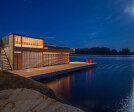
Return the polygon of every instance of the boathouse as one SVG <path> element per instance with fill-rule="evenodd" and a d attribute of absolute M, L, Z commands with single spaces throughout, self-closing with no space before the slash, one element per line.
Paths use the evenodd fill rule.
<path fill-rule="evenodd" d="M 20 70 L 30 68 L 41 67 L 55 65 L 64 64 L 69 63 L 69 54 L 75 52 L 75 49 L 71 49 L 66 47 L 59 47 L 55 45 L 46 44 L 44 43 L 44 39 L 28 36 L 16 34 L 10 34 L 10 35 L 3 37 L 0 42 L 1 53 L 2 67 L 3 70 Z"/>

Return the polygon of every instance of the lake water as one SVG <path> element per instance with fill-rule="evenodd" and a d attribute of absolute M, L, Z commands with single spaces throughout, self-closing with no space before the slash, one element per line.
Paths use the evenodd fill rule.
<path fill-rule="evenodd" d="M 88 58 L 90 58 L 99 65 L 97 66 L 99 67 L 88 69 L 86 69 L 67 74 L 62 77 L 56 78 L 47 82 L 44 79 L 43 83 L 50 87 L 55 93 L 58 97 L 67 102 L 88 112 L 134 112 L 134 57 L 100 57 L 80 56 L 71 56 L 70 59 L 72 61 L 84 61 Z"/>

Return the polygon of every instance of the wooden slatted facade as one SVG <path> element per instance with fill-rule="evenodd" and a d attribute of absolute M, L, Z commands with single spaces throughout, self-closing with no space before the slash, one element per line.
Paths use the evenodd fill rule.
<path fill-rule="evenodd" d="M 37 67 L 42 67 L 43 66 L 42 63 L 43 59 L 42 61 L 42 52 L 37 52 L 27 51 L 23 51 L 22 54 L 22 69 L 32 68 Z"/>
<path fill-rule="evenodd" d="M 5 43 L 10 45 L 7 46 L 11 45 L 10 46 L 5 48 L 9 56 L 9 59 L 12 64 L 12 66 L 14 70 L 18 70 L 37 67 L 49 66 L 63 64 L 69 63 L 69 54 L 75 52 L 74 49 L 65 48 L 53 46 L 54 47 L 44 47 L 44 41 L 45 40 L 32 37 L 26 36 L 15 34 L 11 34 L 12 36 L 12 38 L 8 38 L 11 36 L 9 35 L 6 39 L 9 41 Z M 10 47 L 11 51 L 9 53 L 9 49 Z"/>
<path fill-rule="evenodd" d="M 57 54 L 59 53 L 55 54 L 49 54 L 45 53 L 47 54 L 43 54 L 43 66 L 45 66 L 56 65 L 69 63 L 69 54 L 62 54 L 64 53 Z"/>

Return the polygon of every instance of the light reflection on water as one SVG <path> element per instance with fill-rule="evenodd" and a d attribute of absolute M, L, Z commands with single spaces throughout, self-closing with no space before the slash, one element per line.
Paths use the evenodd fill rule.
<path fill-rule="evenodd" d="M 68 99 L 70 98 L 69 92 L 70 90 L 70 76 L 66 76 L 68 77 L 64 77 L 60 80 L 58 80 L 58 79 L 53 81 L 53 83 L 48 83 L 47 85 L 53 90 L 57 92 L 57 94 L 59 94 L 60 95 L 61 91 L 63 96 L 64 96 Z M 63 90 L 65 91 L 63 92 L 62 93 Z M 58 96 L 61 97 L 62 97 L 62 96 Z"/>
<path fill-rule="evenodd" d="M 42 82 L 44 83 L 50 87 L 55 93 L 58 97 L 86 111 L 99 112 L 134 112 L 134 78 L 133 80 L 134 74 L 134 58 L 132 57 L 126 57 L 122 58 L 116 57 L 98 57 L 78 56 L 72 56 L 70 60 L 73 61 L 85 61 L 86 58 L 92 58 L 94 62 L 98 62 L 98 66 L 97 68 L 87 69 L 71 73 L 68 74 L 63 77 L 58 78 L 50 81 L 48 82 Z"/>

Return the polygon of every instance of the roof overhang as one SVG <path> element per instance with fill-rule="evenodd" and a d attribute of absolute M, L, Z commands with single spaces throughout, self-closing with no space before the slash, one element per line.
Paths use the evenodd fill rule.
<path fill-rule="evenodd" d="M 75 49 L 57 49 L 46 47 L 43 48 L 45 49 L 41 48 L 33 48 L 19 47 L 14 47 L 14 50 L 17 51 L 29 51 L 42 52 L 52 52 L 65 53 L 75 53 Z"/>

